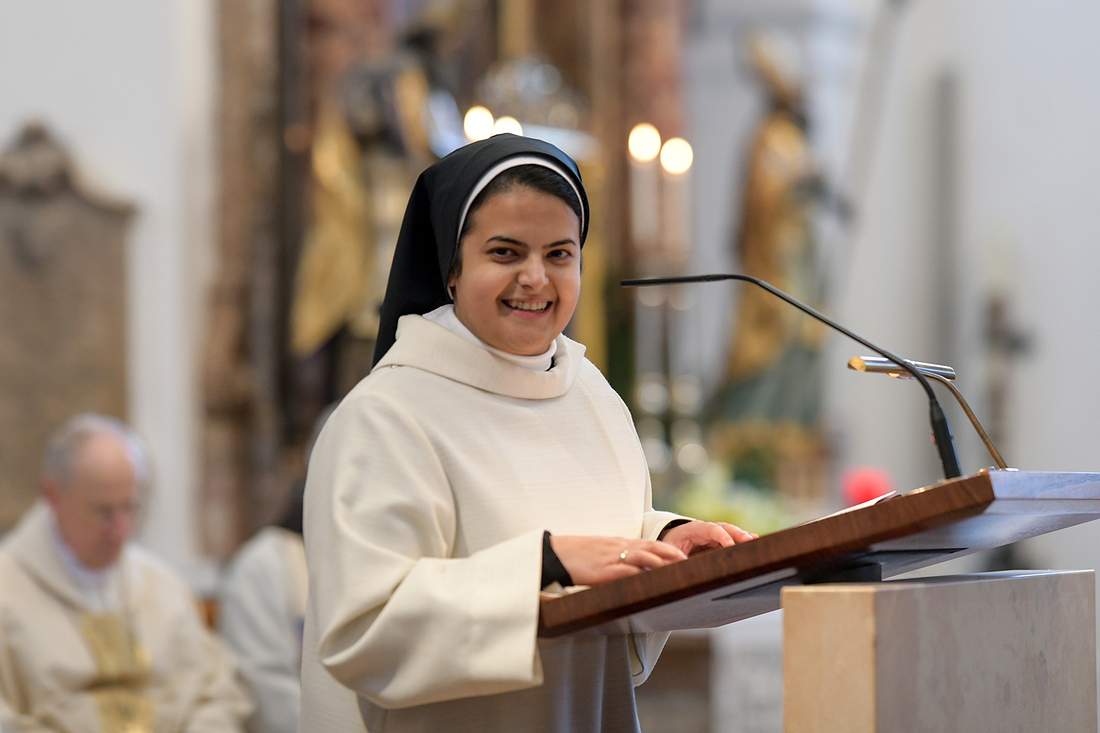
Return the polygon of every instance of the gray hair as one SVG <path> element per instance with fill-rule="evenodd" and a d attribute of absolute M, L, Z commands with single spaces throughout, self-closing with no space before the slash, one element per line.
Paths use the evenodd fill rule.
<path fill-rule="evenodd" d="M 150 478 L 150 469 L 144 444 L 134 431 L 120 420 L 94 413 L 88 412 L 72 417 L 53 433 L 47 445 L 42 468 L 42 478 L 54 480 L 61 488 L 68 488 L 72 483 L 74 466 L 85 443 L 94 436 L 104 434 L 112 435 L 122 442 L 133 466 L 139 487 L 145 488 Z"/>

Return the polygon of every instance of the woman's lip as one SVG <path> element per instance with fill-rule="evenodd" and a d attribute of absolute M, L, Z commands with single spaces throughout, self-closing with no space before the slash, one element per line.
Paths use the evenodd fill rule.
<path fill-rule="evenodd" d="M 540 316 L 549 313 L 553 306 L 553 301 L 528 301 L 520 299 L 503 299 L 502 302 L 511 312 L 531 316 Z M 541 310 L 528 310 L 512 306 L 509 301 L 530 304 L 546 303 L 548 305 Z"/>

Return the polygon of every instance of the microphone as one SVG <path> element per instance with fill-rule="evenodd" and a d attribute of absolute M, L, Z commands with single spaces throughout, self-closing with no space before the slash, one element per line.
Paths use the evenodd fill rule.
<path fill-rule="evenodd" d="M 751 283 L 767 291 L 828 326 L 895 363 L 908 372 L 923 386 L 929 398 L 931 430 L 933 442 L 937 450 L 945 478 L 950 479 L 962 476 L 948 420 L 927 379 L 912 363 L 872 343 L 824 315 L 815 309 L 762 280 L 751 276 L 739 274 L 708 274 L 704 275 L 655 278 L 627 279 L 619 281 L 622 287 L 637 287 L 734 280 Z"/>
<path fill-rule="evenodd" d="M 949 366 L 912 361 L 913 365 L 927 377 L 945 386 L 952 394 L 966 415 L 999 469 L 1004 470 L 1012 470 L 1006 464 L 978 419 L 961 393 L 952 382 L 955 378 L 955 370 Z M 895 378 L 908 379 L 912 377 L 894 362 L 880 357 L 859 356 L 849 359 L 848 368 L 862 372 L 884 373 Z"/>

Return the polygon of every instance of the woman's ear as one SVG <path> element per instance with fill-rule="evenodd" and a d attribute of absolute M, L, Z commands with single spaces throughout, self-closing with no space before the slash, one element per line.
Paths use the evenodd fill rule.
<path fill-rule="evenodd" d="M 460 242 L 454 256 L 446 281 L 446 291 L 452 302 L 455 300 L 455 290 L 458 278 L 461 272 L 462 260 L 462 243 Z"/>

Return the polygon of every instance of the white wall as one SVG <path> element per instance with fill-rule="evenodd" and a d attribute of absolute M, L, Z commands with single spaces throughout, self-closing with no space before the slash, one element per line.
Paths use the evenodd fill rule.
<path fill-rule="evenodd" d="M 198 419 L 197 365 L 202 346 L 204 288 L 211 262 L 213 181 L 214 28 L 212 0 L 81 2 L 77 0 L 37 0 L 0 3 L 0 134 L 6 147 L 27 120 L 43 120 L 73 153 L 82 172 L 115 195 L 136 204 L 139 210 L 128 242 L 128 321 L 130 419 L 149 443 L 155 470 L 155 488 L 141 540 L 192 578 L 207 565 L 200 559 L 195 527 L 198 468 Z"/>
<path fill-rule="evenodd" d="M 965 324 L 959 346 L 960 362 L 968 368 L 972 393 L 980 394 L 984 365 L 975 309 L 997 267 L 1013 285 L 1015 319 L 1032 338 L 1032 352 L 1018 362 L 1010 399 L 1009 434 L 1001 449 L 1010 465 L 1035 470 L 1100 471 L 1100 387 L 1090 365 L 1100 360 L 1100 292 L 1093 281 L 1100 270 L 1100 209 L 1091 201 L 1100 191 L 1100 145 L 1095 126 L 1100 117 L 1100 49 L 1094 41 L 1100 30 L 1100 6 L 1084 0 L 1032 3 L 1022 0 L 970 0 L 916 5 L 913 19 L 914 30 L 902 52 L 906 60 L 898 96 L 919 116 L 927 94 L 928 72 L 939 63 L 957 68 L 961 84 L 959 243 Z M 911 123 L 898 120 L 882 143 L 882 180 L 897 180 L 894 200 L 884 194 L 872 208 L 873 215 L 860 239 L 861 259 L 874 259 L 872 242 L 896 241 L 896 250 L 922 245 L 918 233 L 902 226 L 900 197 L 921 187 L 918 170 L 900 174 L 905 149 L 920 148 L 920 131 Z M 1100 526 L 1093 522 L 1025 542 L 1024 557 L 1038 568 L 1100 568 Z M 907 270 L 900 255 L 882 255 L 852 277 L 859 287 L 886 295 L 895 281 L 927 299 L 926 273 Z M 889 446 L 878 446 L 871 430 L 853 429 L 851 443 L 869 457 L 879 447 L 889 456 Z M 876 320 L 875 328 L 886 329 L 897 313 L 862 313 L 852 300 L 846 314 L 848 318 Z M 850 388 L 843 391 L 853 407 L 865 398 Z M 956 422 L 957 435 L 966 427 Z"/>
<path fill-rule="evenodd" d="M 1082 0 L 1035 3 L 1024 0 L 925 0 L 911 3 L 901 36 L 870 193 L 852 254 L 850 277 L 837 313 L 855 328 L 917 359 L 938 349 L 932 318 L 936 291 L 931 246 L 932 91 L 937 73 L 951 69 L 959 80 L 957 273 L 959 330 L 955 343 L 961 387 L 982 413 L 987 361 L 979 312 L 994 276 L 1011 283 L 1013 318 L 1032 337 L 1032 351 L 1017 362 L 1009 404 L 1008 435 L 1001 449 L 1010 465 L 1033 470 L 1100 471 L 1100 388 L 1087 366 L 1100 358 L 1096 312 L 1100 312 L 1100 293 L 1091 280 L 1100 267 L 1100 209 L 1089 200 L 1100 190 L 1100 147 L 1095 128 L 1100 115 L 1100 48 L 1094 41 L 1100 29 L 1100 5 Z M 937 467 L 924 438 L 924 402 L 918 391 L 889 381 L 844 374 L 835 380 L 836 402 L 849 436 L 848 462 L 887 462 L 905 487 L 934 481 Z M 966 471 L 988 463 L 961 422 L 954 423 Z M 880 430 L 885 422 L 898 426 L 896 433 Z"/>

